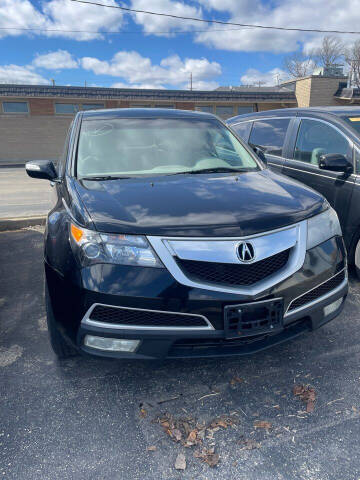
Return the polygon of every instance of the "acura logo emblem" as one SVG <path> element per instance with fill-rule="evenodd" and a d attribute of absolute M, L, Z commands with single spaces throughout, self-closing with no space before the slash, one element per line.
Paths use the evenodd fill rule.
<path fill-rule="evenodd" d="M 241 262 L 248 262 L 252 261 L 255 257 L 255 253 L 254 248 L 252 244 L 248 242 L 242 242 L 238 244 L 237 250 L 238 256 Z"/>

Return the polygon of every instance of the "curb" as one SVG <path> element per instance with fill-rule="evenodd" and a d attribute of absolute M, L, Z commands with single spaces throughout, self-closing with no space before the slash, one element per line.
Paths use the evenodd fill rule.
<path fill-rule="evenodd" d="M 10 231 L 14 230 L 18 230 L 27 227 L 38 225 L 45 225 L 46 220 L 46 216 L 35 216 L 37 217 L 32 217 L 6 218 L 0 219 L 0 232 Z"/>
<path fill-rule="evenodd" d="M 0 163 L 0 168 L 23 168 L 25 167 L 25 163 Z"/>

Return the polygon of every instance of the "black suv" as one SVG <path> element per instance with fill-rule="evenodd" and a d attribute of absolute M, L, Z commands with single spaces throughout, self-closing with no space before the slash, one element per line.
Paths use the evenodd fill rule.
<path fill-rule="evenodd" d="M 336 213 L 322 196 L 311 189 L 267 169 L 248 146 L 244 144 L 217 118 L 209 114 L 174 110 L 118 109 L 78 113 L 70 130 L 64 154 L 56 170 L 51 161 L 29 161 L 25 167 L 30 176 L 53 181 L 56 201 L 48 216 L 45 234 L 46 307 L 50 339 L 54 350 L 60 358 L 79 352 L 121 358 L 165 358 L 228 355 L 250 353 L 291 338 L 305 331 L 319 327 L 341 313 L 347 291 L 346 254 Z"/>
<path fill-rule="evenodd" d="M 360 113 L 360 107 L 317 107 L 315 108 L 297 108 L 268 111 L 234 117 L 227 120 L 227 124 L 263 158 L 264 156 L 270 168 L 302 182 L 323 194 L 338 214 L 349 257 L 349 263 L 356 265 L 358 275 L 360 275 Z"/>

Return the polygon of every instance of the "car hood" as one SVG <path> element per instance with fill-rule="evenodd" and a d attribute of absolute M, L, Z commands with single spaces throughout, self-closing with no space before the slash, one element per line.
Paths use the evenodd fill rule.
<path fill-rule="evenodd" d="M 75 185 L 78 193 L 95 226 L 98 231 L 118 233 L 177 236 L 245 236 L 282 227 L 302 220 L 322 211 L 325 205 L 323 197 L 311 189 L 288 178 L 265 169 L 261 171 L 233 174 L 214 174 L 176 175 L 142 179 L 136 178 L 101 181 L 77 181 Z"/>

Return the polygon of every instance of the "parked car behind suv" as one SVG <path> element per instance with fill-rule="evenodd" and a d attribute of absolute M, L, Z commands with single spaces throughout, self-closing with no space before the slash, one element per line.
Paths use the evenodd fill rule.
<path fill-rule="evenodd" d="M 336 213 L 320 194 L 266 168 L 249 147 L 244 144 L 218 119 L 210 114 L 174 110 L 120 109 L 78 113 L 70 130 L 64 154 L 57 168 L 49 161 L 27 162 L 26 169 L 30 177 L 45 178 L 53 182 L 57 201 L 48 216 L 45 234 L 46 305 L 50 339 L 55 353 L 61 358 L 79 352 L 121 358 L 166 358 L 244 354 L 266 348 L 324 324 L 340 313 L 347 293 L 346 254 Z"/>
<path fill-rule="evenodd" d="M 323 194 L 338 214 L 349 257 L 349 263 L 355 264 L 360 276 L 360 111 L 359 107 L 319 107 L 315 108 L 297 108 L 268 111 L 234 117 L 227 120 L 227 124 L 260 155 L 264 154 L 270 168 L 302 182 Z"/>

